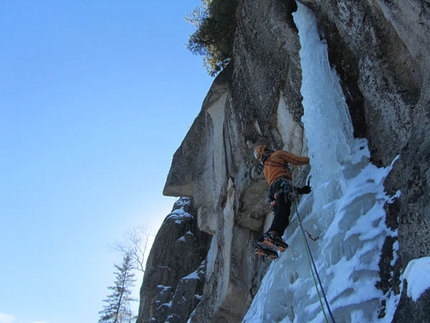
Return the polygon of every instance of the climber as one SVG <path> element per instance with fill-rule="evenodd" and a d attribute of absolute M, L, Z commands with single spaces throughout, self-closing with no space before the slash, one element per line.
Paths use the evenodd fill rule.
<path fill-rule="evenodd" d="M 306 186 L 299 188 L 294 186 L 292 182 L 292 175 L 289 168 L 292 165 L 299 166 L 309 164 L 309 157 L 300 157 L 283 150 L 274 151 L 268 148 L 264 145 L 258 145 L 254 151 L 254 155 L 263 167 L 264 176 L 270 186 L 268 194 L 266 198 L 266 202 L 270 202 L 274 214 L 274 218 L 269 229 L 260 239 L 256 246 L 256 252 L 260 255 L 264 254 L 270 256 L 277 257 L 277 253 L 270 252 L 271 247 L 276 246 L 279 251 L 283 251 L 289 246 L 282 240 L 282 236 L 289 223 L 289 219 L 292 200 L 298 194 L 307 194 L 311 192 L 311 186 Z"/>

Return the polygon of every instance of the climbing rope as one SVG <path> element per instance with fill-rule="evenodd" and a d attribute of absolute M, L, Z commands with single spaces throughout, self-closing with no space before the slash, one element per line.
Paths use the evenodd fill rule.
<path fill-rule="evenodd" d="M 310 247 L 305 235 L 305 231 L 310 235 L 303 227 L 301 219 L 299 213 L 297 209 L 297 202 L 293 201 L 293 205 L 294 211 L 297 215 L 298 220 L 301 230 L 303 239 L 305 243 L 307 254 L 308 261 L 310 266 L 310 268 L 315 286 L 323 313 L 326 322 L 329 322 L 327 315 L 325 311 L 321 296 L 322 292 L 323 297 L 331 319 L 332 323 L 335 323 L 335 321 L 332 313 L 327 299 L 323 288 L 322 283 L 320 278 L 311 252 Z M 320 293 L 316 279 L 317 277 L 321 292 Z M 314 242 L 315 241 L 310 237 Z"/>

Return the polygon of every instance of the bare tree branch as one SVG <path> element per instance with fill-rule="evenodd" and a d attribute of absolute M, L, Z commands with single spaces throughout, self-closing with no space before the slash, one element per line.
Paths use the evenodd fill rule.
<path fill-rule="evenodd" d="M 125 254 L 130 254 L 133 261 L 133 268 L 144 273 L 145 271 L 146 252 L 147 252 L 149 245 L 149 240 L 152 235 L 148 227 L 144 226 L 140 226 L 131 228 L 126 231 L 124 240 L 120 242 L 117 242 L 111 247 L 115 250 Z"/>

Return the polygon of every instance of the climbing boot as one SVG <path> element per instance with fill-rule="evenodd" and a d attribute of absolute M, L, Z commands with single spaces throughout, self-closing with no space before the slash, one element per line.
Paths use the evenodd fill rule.
<path fill-rule="evenodd" d="M 278 253 L 272 249 L 268 247 L 263 243 L 257 243 L 255 246 L 255 251 L 257 255 L 262 256 L 267 256 L 269 259 L 274 260 L 278 258 Z"/>
<path fill-rule="evenodd" d="M 265 233 L 263 237 L 264 243 L 270 247 L 276 246 L 277 248 L 280 252 L 284 252 L 288 247 L 288 244 L 284 242 L 279 234 L 278 234 L 274 231 L 270 231 L 266 233 Z"/>

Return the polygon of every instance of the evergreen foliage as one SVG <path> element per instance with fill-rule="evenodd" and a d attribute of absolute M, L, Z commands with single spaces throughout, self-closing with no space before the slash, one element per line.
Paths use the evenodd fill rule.
<path fill-rule="evenodd" d="M 211 76 L 215 76 L 219 72 L 231 61 L 232 56 L 234 35 L 236 28 L 236 11 L 238 4 L 238 0 L 202 0 L 202 7 L 197 7 L 191 14 L 186 17 L 186 20 L 198 29 L 190 36 L 187 47 L 192 53 L 204 56 L 204 64 L 208 72 Z"/>
<path fill-rule="evenodd" d="M 134 267 L 131 254 L 126 253 L 123 258 L 122 266 L 114 265 L 117 270 L 115 273 L 116 276 L 115 285 L 107 288 L 113 291 L 111 295 L 107 296 L 107 299 L 103 300 L 108 304 L 104 308 L 104 310 L 99 312 L 100 316 L 99 323 L 129 323 L 136 319 L 130 308 L 130 302 L 137 300 L 131 297 L 132 292 L 131 289 L 134 285 L 135 280 L 134 277 L 135 275 L 132 271 Z"/>

